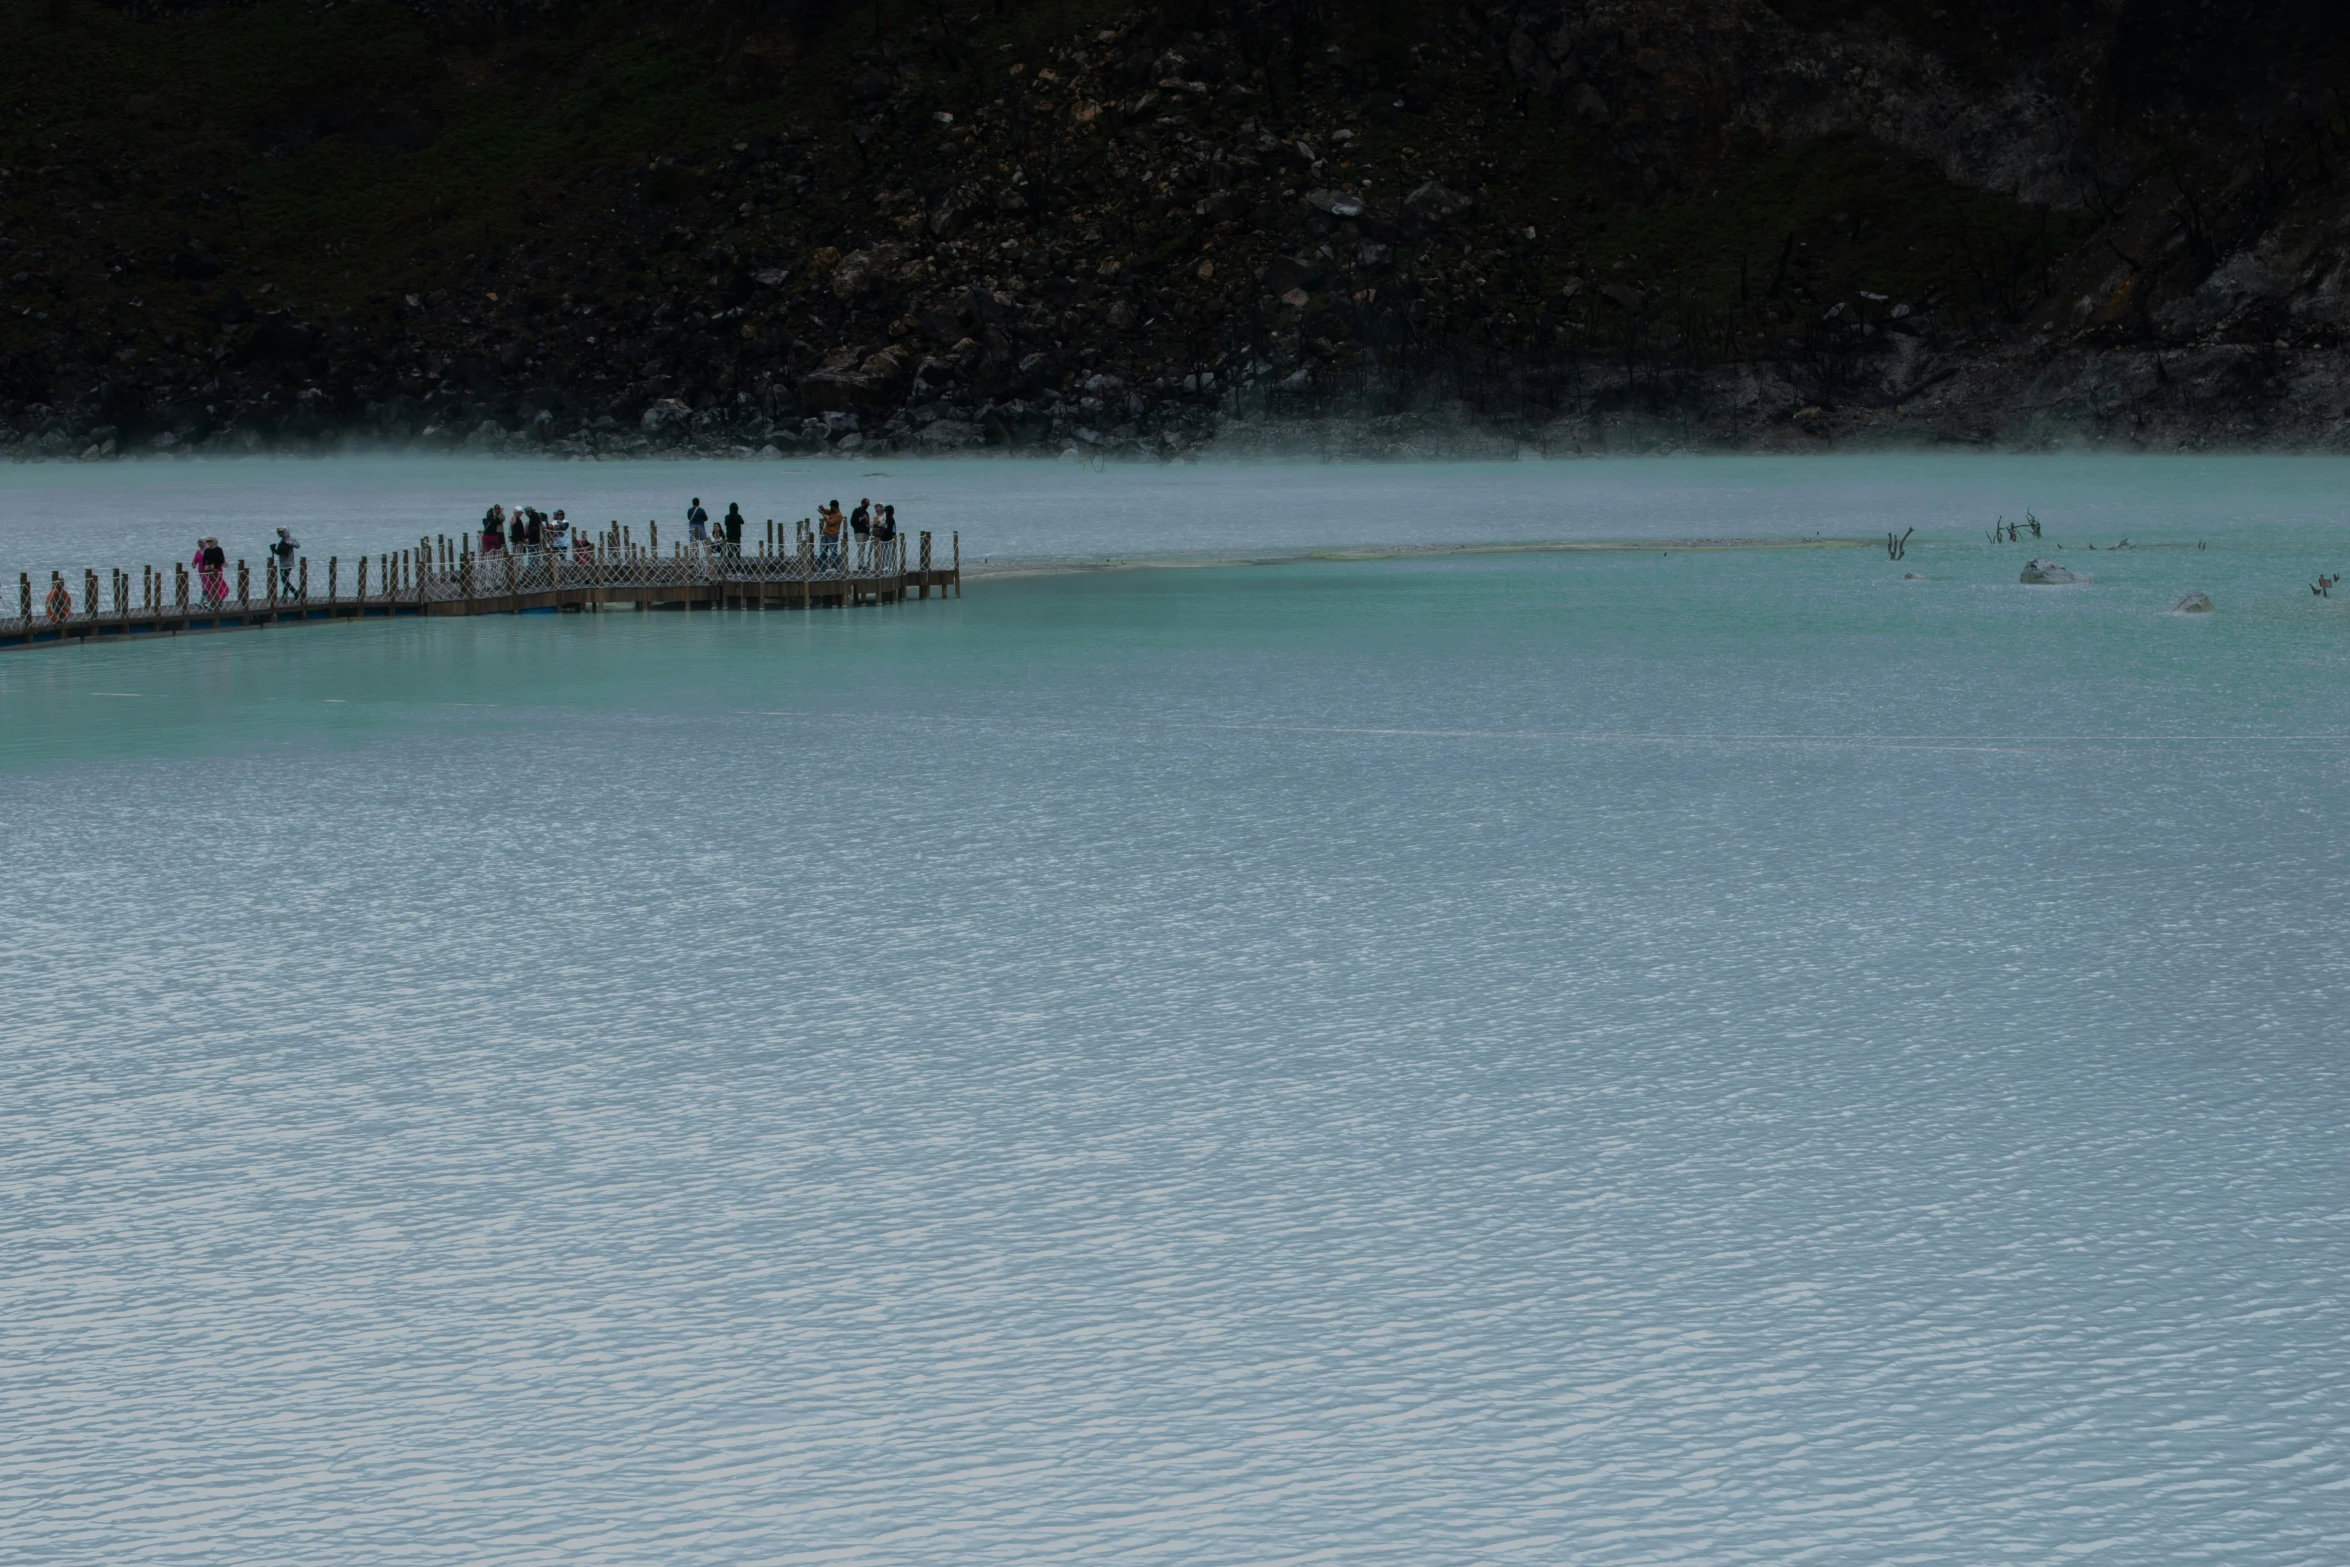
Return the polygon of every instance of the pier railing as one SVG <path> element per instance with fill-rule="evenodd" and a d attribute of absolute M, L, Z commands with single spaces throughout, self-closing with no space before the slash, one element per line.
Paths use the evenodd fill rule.
<path fill-rule="evenodd" d="M 771 538 L 737 547 L 721 543 L 673 546 L 666 552 L 617 528 L 598 539 L 553 546 L 476 551 L 467 540 L 421 538 L 416 548 L 324 562 L 266 560 L 258 572 L 242 559 L 212 574 L 184 563 L 139 572 L 84 570 L 78 581 L 54 570 L 45 585 L 20 572 L 11 604 L 0 604 L 0 648 L 108 637 L 401 616 L 627 609 L 812 608 L 884 603 L 960 593 L 959 534 L 950 536 L 950 559 L 934 563 L 931 533 L 888 539 Z"/>

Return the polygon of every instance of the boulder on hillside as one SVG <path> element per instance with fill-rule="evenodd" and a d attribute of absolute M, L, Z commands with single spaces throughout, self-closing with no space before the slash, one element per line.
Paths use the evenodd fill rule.
<path fill-rule="evenodd" d="M 200 240 L 191 238 L 183 247 L 169 256 L 165 264 L 172 276 L 189 281 L 205 281 L 219 276 L 228 264 Z"/>
<path fill-rule="evenodd" d="M 831 286 L 836 297 L 848 299 L 861 295 L 878 287 L 894 274 L 905 259 L 904 247 L 893 244 L 884 244 L 850 252 L 841 258 L 832 271 Z"/>
<path fill-rule="evenodd" d="M 1261 276 L 1266 292 L 1278 296 L 1297 290 L 1309 288 L 1321 280 L 1321 269 L 1313 260 L 1291 256 L 1278 256 L 1266 265 Z"/>
<path fill-rule="evenodd" d="M 911 375 L 915 363 L 907 350 L 894 344 L 875 353 L 856 366 L 842 365 L 818 370 L 802 378 L 797 390 L 800 407 L 817 412 L 882 406 L 892 402 Z"/>
<path fill-rule="evenodd" d="M 960 449 L 985 443 L 986 433 L 977 423 L 948 419 L 938 419 L 922 429 L 916 437 L 917 444 L 926 449 L 943 451 Z"/>
<path fill-rule="evenodd" d="M 1474 198 L 1431 180 L 1413 191 L 1405 199 L 1405 208 L 1424 222 L 1439 223 L 1446 222 L 1471 210 L 1475 206 Z"/>
<path fill-rule="evenodd" d="M 2066 585 L 2079 583 L 2086 580 L 2055 561 L 2043 558 L 2035 558 L 2027 563 L 2018 580 L 2026 585 Z"/>

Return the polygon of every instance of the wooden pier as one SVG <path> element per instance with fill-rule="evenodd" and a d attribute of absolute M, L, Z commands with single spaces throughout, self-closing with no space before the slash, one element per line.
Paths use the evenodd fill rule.
<path fill-rule="evenodd" d="M 14 605 L 0 607 L 0 649 L 303 624 L 419 616 L 674 610 L 843 608 L 961 594 L 959 532 L 947 563 L 934 563 L 931 533 L 885 541 L 846 539 L 830 549 L 803 531 L 792 548 L 777 536 L 738 551 L 719 544 L 660 552 L 657 530 L 645 545 L 617 527 L 591 545 L 477 554 L 465 540 L 423 538 L 415 549 L 345 560 L 331 556 L 317 572 L 305 556 L 284 572 L 271 560 L 258 575 L 240 560 L 222 574 L 223 593 L 211 593 L 190 564 L 131 573 L 85 571 L 78 583 L 55 571 L 46 585 L 20 573 Z"/>

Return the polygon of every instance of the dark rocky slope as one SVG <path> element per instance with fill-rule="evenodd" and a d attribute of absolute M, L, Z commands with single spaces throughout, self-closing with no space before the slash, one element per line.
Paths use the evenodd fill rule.
<path fill-rule="evenodd" d="M 451 3 L 102 8 L 79 0 L 4 0 L 0 36 L 0 449 L 22 457 L 380 444 L 585 454 L 1025 449 L 1130 457 L 1287 448 L 1372 454 L 2077 441 L 2135 447 L 2350 444 L 2342 338 L 2350 224 L 2343 12 L 2305 0 L 2223 8 L 2197 0 L 1858 6 L 1838 0 L 1331 5 L 1253 0 L 1137 8 L 1058 3 L 601 7 Z"/>

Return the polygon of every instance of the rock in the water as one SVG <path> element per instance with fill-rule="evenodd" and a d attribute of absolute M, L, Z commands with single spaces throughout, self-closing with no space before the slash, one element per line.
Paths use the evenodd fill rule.
<path fill-rule="evenodd" d="M 2178 600 L 2172 607 L 2173 613 L 2190 614 L 2205 614 L 2212 613 L 2214 609 L 2213 603 L 2207 594 L 2199 590 L 2189 592 Z"/>
<path fill-rule="evenodd" d="M 2057 562 L 2043 558 L 2035 558 L 2028 562 L 2018 579 L 2024 584 L 2055 585 L 2075 584 L 2085 580 Z"/>

